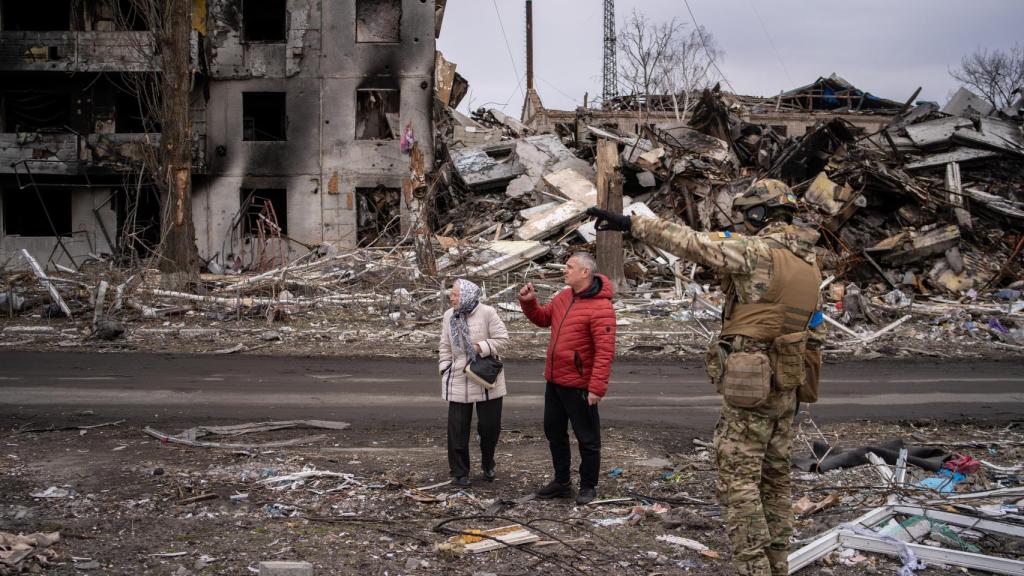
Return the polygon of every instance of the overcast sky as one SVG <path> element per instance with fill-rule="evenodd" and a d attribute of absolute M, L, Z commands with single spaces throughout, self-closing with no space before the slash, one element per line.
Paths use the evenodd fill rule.
<path fill-rule="evenodd" d="M 866 0 L 851 2 L 790 0 L 688 0 L 697 22 L 710 30 L 725 54 L 719 67 L 738 94 L 770 96 L 835 72 L 861 89 L 881 97 L 903 101 L 919 86 L 924 87 L 918 99 L 945 102 L 957 86 L 947 72 L 958 65 L 962 56 L 980 47 L 1005 49 L 1024 39 L 1024 2 L 1016 0 Z M 470 83 L 470 93 L 459 108 L 494 106 L 518 117 L 522 106 L 525 71 L 525 0 L 449 0 L 438 47 Z M 546 107 L 567 110 L 582 104 L 584 93 L 599 97 L 601 89 L 603 0 L 534 0 L 534 39 L 535 85 Z M 616 0 L 617 28 L 634 9 L 644 12 L 653 22 L 677 19 L 692 27 L 692 21 L 683 0 Z"/>

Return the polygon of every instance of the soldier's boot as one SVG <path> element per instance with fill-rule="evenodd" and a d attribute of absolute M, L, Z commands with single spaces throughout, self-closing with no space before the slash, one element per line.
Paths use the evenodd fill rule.
<path fill-rule="evenodd" d="M 789 572 L 788 557 L 789 554 L 788 549 L 780 549 L 769 547 L 766 552 L 770 565 L 772 576 L 787 576 Z"/>

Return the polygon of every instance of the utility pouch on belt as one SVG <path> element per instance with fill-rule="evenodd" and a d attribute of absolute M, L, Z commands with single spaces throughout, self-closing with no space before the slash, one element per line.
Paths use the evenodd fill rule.
<path fill-rule="evenodd" d="M 769 356 L 774 374 L 776 389 L 783 392 L 796 389 L 803 384 L 805 375 L 805 364 L 804 353 L 806 349 L 808 333 L 803 331 L 780 336 L 774 340 L 769 351 Z"/>
<path fill-rule="evenodd" d="M 772 376 L 768 356 L 762 352 L 749 353 L 745 352 L 732 352 L 727 358 L 721 386 L 721 392 L 726 401 L 731 405 L 738 408 L 756 408 L 766 401 L 770 392 Z"/>
<path fill-rule="evenodd" d="M 821 365 L 821 352 L 820 348 L 807 348 L 804 352 L 803 358 L 806 371 L 805 377 L 798 389 L 797 394 L 797 398 L 799 402 L 808 404 L 817 402 L 819 395 L 819 381 Z"/>

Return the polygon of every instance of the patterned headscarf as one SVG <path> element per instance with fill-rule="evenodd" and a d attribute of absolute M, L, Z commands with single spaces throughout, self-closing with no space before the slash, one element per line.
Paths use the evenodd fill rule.
<path fill-rule="evenodd" d="M 450 333 L 455 348 L 461 348 L 465 352 L 468 362 L 474 361 L 476 356 L 473 344 L 470 340 L 468 317 L 479 303 L 481 292 L 480 287 L 466 279 L 456 279 L 455 284 L 459 289 L 459 304 L 453 311 L 450 321 Z"/>

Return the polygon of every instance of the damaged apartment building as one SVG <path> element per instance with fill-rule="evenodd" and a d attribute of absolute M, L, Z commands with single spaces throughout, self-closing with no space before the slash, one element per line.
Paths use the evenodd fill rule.
<path fill-rule="evenodd" d="M 443 0 L 193 0 L 191 117 L 193 140 L 193 214 L 200 257 L 224 267 L 251 268 L 269 254 L 288 259 L 323 244 L 349 248 L 396 236 L 410 224 L 411 211 L 400 190 L 409 170 L 408 143 L 417 142 L 426 166 L 432 164 L 435 44 L 445 10 Z M 144 257 L 159 240 L 160 206 L 155 192 L 140 176 L 146 160 L 141 147 L 159 142 L 159 119 L 147 119 L 138 92 L 142 77 L 159 74 L 153 32 L 137 11 L 139 0 L 0 0 L 0 266 L 23 266 L 17 256 L 24 248 L 43 264 L 74 267 L 89 258 L 132 253 Z"/>

